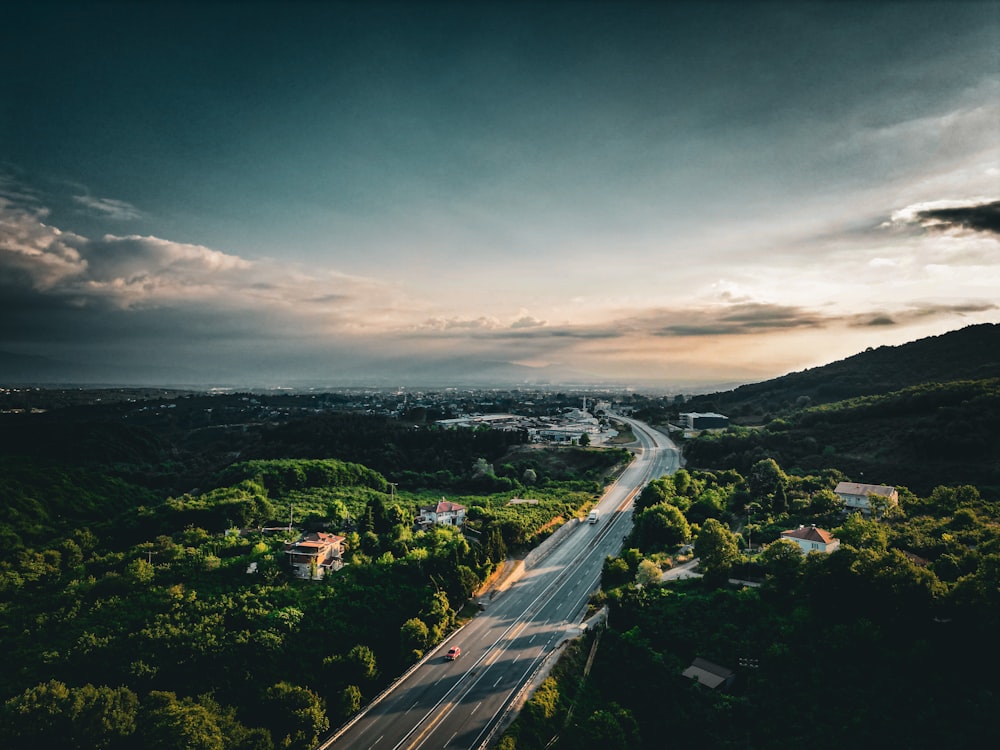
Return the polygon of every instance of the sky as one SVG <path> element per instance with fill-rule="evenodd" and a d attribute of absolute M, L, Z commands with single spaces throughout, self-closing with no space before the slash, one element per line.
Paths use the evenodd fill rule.
<path fill-rule="evenodd" d="M 6 10 L 0 40 L 0 382 L 32 377 L 69 382 L 247 385 L 598 382 L 664 388 L 759 381 L 855 354 L 1000 319 L 1000 2 L 284 2 L 39 2 Z"/>

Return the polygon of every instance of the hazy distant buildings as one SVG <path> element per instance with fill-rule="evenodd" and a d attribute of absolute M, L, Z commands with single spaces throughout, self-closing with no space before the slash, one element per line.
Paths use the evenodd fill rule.
<path fill-rule="evenodd" d="M 446 429 L 490 427 L 490 429 L 511 431 L 516 430 L 524 431 L 532 442 L 545 442 L 563 444 L 579 444 L 585 434 L 591 444 L 599 444 L 606 438 L 612 437 L 618 433 L 602 425 L 601 421 L 585 409 L 568 409 L 557 415 L 541 416 L 524 416 L 501 413 L 466 415 L 454 418 L 437 420 L 434 425 Z M 597 404 L 606 408 L 608 404 Z"/>

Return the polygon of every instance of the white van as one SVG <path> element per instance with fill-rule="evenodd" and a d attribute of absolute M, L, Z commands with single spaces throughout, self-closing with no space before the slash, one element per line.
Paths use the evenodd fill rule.
<path fill-rule="evenodd" d="M 588 521 L 591 525 L 597 523 L 599 518 L 599 514 L 596 509 L 589 512 Z"/>

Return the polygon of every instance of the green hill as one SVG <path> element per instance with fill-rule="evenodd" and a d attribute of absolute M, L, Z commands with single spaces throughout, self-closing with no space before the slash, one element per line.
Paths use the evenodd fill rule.
<path fill-rule="evenodd" d="M 881 347 L 829 365 L 689 401 L 684 411 L 720 411 L 730 416 L 735 426 L 723 433 L 705 434 L 688 442 L 684 451 L 690 466 L 701 468 L 731 468 L 744 472 L 761 458 L 773 458 L 784 466 L 807 472 L 837 469 L 854 479 L 907 486 L 922 493 L 938 485 L 976 484 L 992 495 L 1000 494 L 1000 325 L 980 325 L 897 347 Z"/>
<path fill-rule="evenodd" d="M 733 390 L 694 397 L 684 406 L 684 411 L 720 411 L 738 422 L 751 422 L 763 415 L 777 416 L 810 405 L 829 403 L 862 396 L 880 395 L 927 383 L 1000 378 L 1000 324 L 981 324 L 897 346 L 886 346 L 870 349 L 845 359 L 759 383 L 745 385 Z"/>

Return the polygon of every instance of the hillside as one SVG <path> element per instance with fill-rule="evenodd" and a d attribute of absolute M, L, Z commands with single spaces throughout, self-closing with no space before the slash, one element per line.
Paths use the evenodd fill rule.
<path fill-rule="evenodd" d="M 733 426 L 724 433 L 707 433 L 686 442 L 684 452 L 690 467 L 746 471 L 761 458 L 772 458 L 796 471 L 813 472 L 835 469 L 854 479 L 905 486 L 922 493 L 938 485 L 975 484 L 992 496 L 1000 493 L 1000 351 L 1000 325 L 979 325 L 895 347 L 880 347 L 831 364 L 725 392 L 695 398 L 678 408 L 688 411 L 718 411 L 730 417 Z"/>
<path fill-rule="evenodd" d="M 734 390 L 693 397 L 685 406 L 685 411 L 720 411 L 738 422 L 760 422 L 765 416 L 777 416 L 805 406 L 829 403 L 862 396 L 882 395 L 927 383 L 985 379 L 1000 377 L 1000 324 L 981 324 L 897 346 L 883 346 L 865 351 L 845 359 L 759 383 L 744 385 Z"/>

